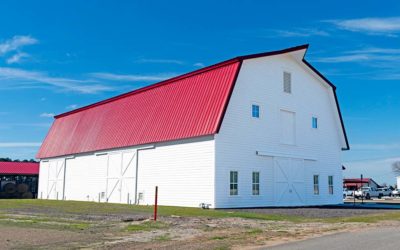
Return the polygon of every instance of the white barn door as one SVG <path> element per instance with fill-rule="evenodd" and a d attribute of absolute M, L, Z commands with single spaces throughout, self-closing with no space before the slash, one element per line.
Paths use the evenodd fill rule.
<path fill-rule="evenodd" d="M 64 195 L 63 193 L 64 185 L 64 181 L 65 161 L 63 160 L 59 160 L 55 161 L 50 161 L 48 165 L 48 176 L 47 195 L 47 199 L 51 199 L 62 200 Z"/>
<path fill-rule="evenodd" d="M 302 159 L 298 159 L 282 157 L 274 157 L 274 185 L 275 195 L 274 202 L 276 206 L 299 205 L 297 206 L 305 205 L 305 194 L 304 171 L 304 162 Z"/>
<path fill-rule="evenodd" d="M 128 152 L 120 152 L 109 154 L 107 170 L 107 182 L 106 193 L 107 201 L 113 203 L 133 203 L 135 198 L 136 170 L 136 151 L 132 151 Z"/>

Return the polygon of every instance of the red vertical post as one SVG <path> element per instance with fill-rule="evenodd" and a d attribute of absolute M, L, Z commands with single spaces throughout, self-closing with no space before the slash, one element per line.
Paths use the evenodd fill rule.
<path fill-rule="evenodd" d="M 157 221 L 157 211 L 158 195 L 158 186 L 156 186 L 155 189 L 155 198 L 154 213 L 154 221 Z"/>

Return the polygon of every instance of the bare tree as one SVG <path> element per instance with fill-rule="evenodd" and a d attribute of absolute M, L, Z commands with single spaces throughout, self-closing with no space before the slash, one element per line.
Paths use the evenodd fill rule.
<path fill-rule="evenodd" d="M 400 161 L 397 161 L 393 163 L 392 166 L 392 172 L 398 176 L 400 176 Z"/>

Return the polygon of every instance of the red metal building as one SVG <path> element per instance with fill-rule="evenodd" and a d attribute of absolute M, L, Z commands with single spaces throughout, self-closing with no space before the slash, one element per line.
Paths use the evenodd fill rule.
<path fill-rule="evenodd" d="M 39 167 L 39 163 L 23 162 L 0 162 L 0 198 L 33 198 L 37 197 L 38 181 Z"/>

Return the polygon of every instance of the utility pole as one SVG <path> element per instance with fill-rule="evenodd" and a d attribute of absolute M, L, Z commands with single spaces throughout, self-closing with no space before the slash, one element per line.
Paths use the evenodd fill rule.
<path fill-rule="evenodd" d="M 363 205 L 363 200 L 364 196 L 363 198 L 364 194 L 362 190 L 363 184 L 363 174 L 361 174 L 361 180 L 360 178 L 361 183 L 360 190 L 361 188 L 361 193 L 362 203 Z"/>

